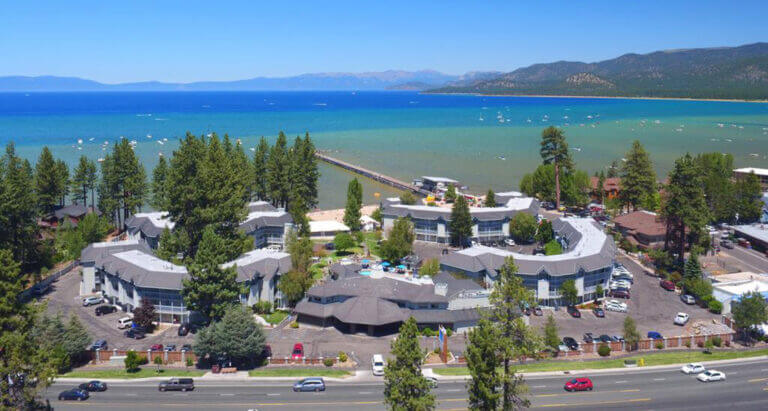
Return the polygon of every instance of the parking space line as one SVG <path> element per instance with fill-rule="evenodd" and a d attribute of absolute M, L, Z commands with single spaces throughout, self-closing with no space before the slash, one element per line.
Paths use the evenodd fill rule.
<path fill-rule="evenodd" d="M 265 395 L 270 396 L 279 396 L 282 394 L 278 393 L 268 393 Z"/>

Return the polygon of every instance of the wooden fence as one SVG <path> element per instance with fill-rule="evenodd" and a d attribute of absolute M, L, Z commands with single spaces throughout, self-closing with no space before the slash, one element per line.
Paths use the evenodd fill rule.
<path fill-rule="evenodd" d="M 149 364 L 152 364 L 155 358 L 159 357 L 163 358 L 163 363 L 166 364 L 178 363 L 185 364 L 188 358 L 194 362 L 198 361 L 196 355 L 192 352 L 170 351 L 161 351 L 140 350 L 135 351 L 140 358 L 146 358 Z M 96 363 L 107 362 L 114 357 L 124 358 L 128 352 L 127 350 L 119 350 L 115 349 L 111 350 L 107 349 L 108 350 L 89 350 L 88 352 L 91 362 Z"/>
<path fill-rule="evenodd" d="M 638 342 L 636 351 L 640 351 L 657 350 L 657 344 L 662 343 L 662 349 L 668 349 L 686 347 L 694 348 L 701 347 L 705 344 L 707 340 L 712 340 L 716 337 L 720 338 L 722 344 L 728 346 L 733 340 L 733 333 L 726 333 L 724 334 L 716 334 L 704 336 L 696 336 L 674 337 L 659 339 L 643 339 Z M 561 358 L 576 357 L 588 354 L 597 353 L 597 349 L 605 343 L 595 342 L 593 343 L 581 343 L 579 349 L 565 352 L 558 352 L 557 357 Z M 611 342 L 605 344 L 610 347 L 612 353 L 617 353 L 629 351 L 626 342 Z"/>

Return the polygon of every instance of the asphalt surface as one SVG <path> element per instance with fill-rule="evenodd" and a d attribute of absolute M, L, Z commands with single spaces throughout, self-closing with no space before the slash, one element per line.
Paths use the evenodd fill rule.
<path fill-rule="evenodd" d="M 545 408 L 583 410 L 607 409 L 704 410 L 729 408 L 743 410 L 768 409 L 768 360 L 757 360 L 749 363 L 722 364 L 712 368 L 725 372 L 727 381 L 707 383 L 699 382 L 694 376 L 682 374 L 679 369 L 624 371 L 586 375 L 575 373 L 569 376 L 527 378 L 533 408 Z M 89 400 L 82 402 L 61 402 L 56 399 L 58 393 L 74 384 L 56 384 L 48 390 L 47 397 L 56 410 L 90 409 L 95 410 L 143 409 L 248 410 L 304 410 L 310 407 L 318 410 L 331 409 L 383 409 L 382 396 L 383 382 L 357 383 L 327 382 L 327 391 L 318 393 L 293 393 L 290 382 L 199 382 L 193 392 L 158 392 L 157 383 L 148 382 L 111 383 L 107 392 L 93 393 Z M 461 381 L 440 381 L 435 391 L 439 409 L 463 409 L 467 408 L 465 383 Z M 595 385 L 594 391 L 570 393 L 563 390 L 563 383 L 574 376 L 589 376 Z"/>
<path fill-rule="evenodd" d="M 730 256 L 739 261 L 739 263 L 750 271 L 757 273 L 763 273 L 768 272 L 768 259 L 762 254 L 754 250 L 744 248 L 736 245 L 733 249 L 729 249 L 721 248 L 720 254 L 724 254 Z"/>

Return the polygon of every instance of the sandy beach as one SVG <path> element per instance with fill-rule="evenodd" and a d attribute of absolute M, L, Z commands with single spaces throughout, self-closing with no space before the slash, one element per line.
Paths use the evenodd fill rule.
<path fill-rule="evenodd" d="M 342 207 L 341 209 L 323 210 L 308 213 L 307 216 L 310 220 L 315 221 L 334 220 L 339 222 L 343 222 L 344 210 Z M 379 207 L 378 205 L 366 205 L 361 208 L 361 214 L 364 215 L 370 216 L 375 209 Z"/>

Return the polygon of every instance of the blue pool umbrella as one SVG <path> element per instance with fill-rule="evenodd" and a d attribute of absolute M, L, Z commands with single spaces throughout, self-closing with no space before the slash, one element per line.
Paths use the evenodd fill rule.
<path fill-rule="evenodd" d="M 369 260 L 365 259 L 363 259 L 362 262 L 364 264 L 368 264 L 369 262 Z"/>
<path fill-rule="evenodd" d="M 406 266 L 404 265 L 398 265 L 397 268 L 400 269 L 406 269 Z"/>
<path fill-rule="evenodd" d="M 381 263 L 381 266 L 385 267 L 389 267 L 391 264 L 388 262 L 385 261 Z"/>

